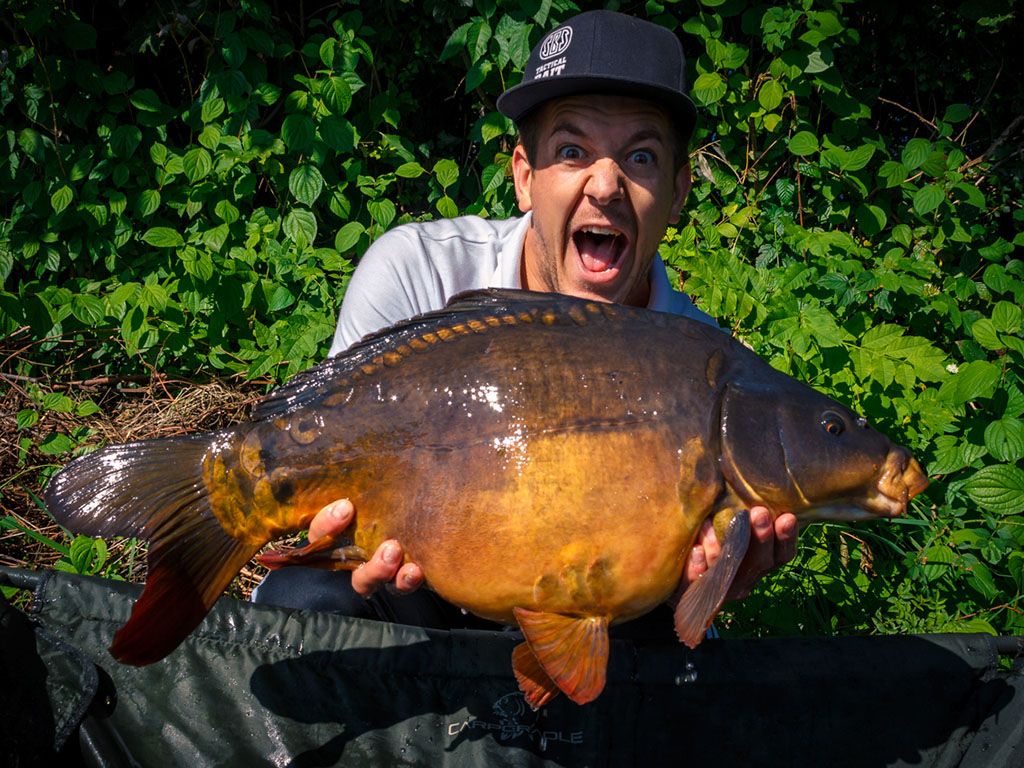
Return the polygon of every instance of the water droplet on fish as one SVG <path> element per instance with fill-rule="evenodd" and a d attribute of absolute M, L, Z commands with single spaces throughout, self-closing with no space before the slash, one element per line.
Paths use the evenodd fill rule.
<path fill-rule="evenodd" d="M 460 608 L 462 615 L 468 615 L 468 610 L 464 608 Z"/>
<path fill-rule="evenodd" d="M 685 671 L 675 677 L 675 685 L 681 685 L 695 682 L 697 678 L 697 672 L 692 662 L 687 662 L 685 666 Z"/>

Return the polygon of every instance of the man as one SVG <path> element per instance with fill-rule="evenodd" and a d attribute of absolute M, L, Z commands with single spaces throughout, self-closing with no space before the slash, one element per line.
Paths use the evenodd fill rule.
<path fill-rule="evenodd" d="M 522 83 L 503 93 L 497 107 L 521 129 L 512 160 L 513 179 L 522 218 L 496 221 L 470 217 L 402 226 L 382 236 L 365 254 L 347 290 L 331 354 L 338 353 L 368 333 L 423 312 L 441 308 L 452 295 L 471 288 L 500 287 L 551 291 L 686 315 L 716 325 L 684 295 L 672 289 L 657 250 L 668 225 L 676 222 L 691 185 L 686 147 L 697 116 L 686 90 L 683 52 L 675 35 L 657 25 L 610 11 L 589 11 L 572 18 L 545 37 L 529 57 Z M 404 563 L 400 542 L 387 541 L 361 569 L 351 573 L 288 569 L 273 573 L 258 590 L 258 601 L 438 627 L 479 626 L 427 590 L 417 593 L 416 599 L 391 596 L 413 593 L 425 580 L 416 563 Z M 795 551 L 796 519 L 784 514 L 773 524 L 767 508 L 751 509 L 751 542 L 729 598 L 744 597 L 760 576 L 792 558 Z M 677 596 L 719 555 L 719 544 L 708 522 L 688 558 Z M 347 499 L 326 506 L 310 524 L 310 541 L 342 533 L 355 512 Z"/>

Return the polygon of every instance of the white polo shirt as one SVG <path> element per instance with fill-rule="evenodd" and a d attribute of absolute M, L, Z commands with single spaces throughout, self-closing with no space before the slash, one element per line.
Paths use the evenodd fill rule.
<path fill-rule="evenodd" d="M 352 277 L 345 294 L 336 333 L 329 354 L 333 356 L 368 334 L 419 314 L 442 308 L 453 295 L 465 290 L 489 288 L 521 288 L 520 267 L 524 240 L 532 215 L 528 213 L 524 216 L 498 220 L 469 216 L 403 225 L 385 233 L 368 249 Z M 656 256 L 651 268 L 649 309 L 691 317 L 719 328 L 714 319 L 697 308 L 687 295 L 672 288 L 661 256 Z"/>

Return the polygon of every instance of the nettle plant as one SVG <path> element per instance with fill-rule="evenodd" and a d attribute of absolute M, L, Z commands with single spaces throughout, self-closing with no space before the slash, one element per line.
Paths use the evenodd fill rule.
<path fill-rule="evenodd" d="M 518 81 L 530 49 L 558 22 L 588 7 L 611 7 L 664 24 L 683 39 L 700 124 L 691 146 L 694 186 L 681 225 L 669 233 L 661 253 L 702 307 L 778 367 L 847 402 L 916 452 L 934 482 L 904 521 L 868 526 L 821 525 L 804 532 L 799 558 L 735 607 L 723 629 L 747 634 L 937 630 L 1024 632 L 1024 382 L 1024 301 L 1019 86 L 1007 78 L 1021 24 L 1007 1 L 905 10 L 881 0 L 793 0 L 756 4 L 732 0 L 594 3 L 524 0 L 340 3 L 306 16 L 289 2 L 213 0 L 154 8 L 7 1 L 14 41 L 0 55 L 0 100 L 4 141 L 0 155 L 0 320 L 9 345 L 4 371 L 32 382 L 38 412 L 57 402 L 47 385 L 101 375 L 239 376 L 278 383 L 325 355 L 349 274 L 373 239 L 404 221 L 472 214 L 501 217 L 518 213 L 508 171 L 515 127 L 494 109 L 496 95 Z M 88 429 L 41 439 L 56 457 L 91 447 Z M 72 388 L 61 408 L 93 408 Z M 24 435 L 33 416 L 18 417 Z"/>

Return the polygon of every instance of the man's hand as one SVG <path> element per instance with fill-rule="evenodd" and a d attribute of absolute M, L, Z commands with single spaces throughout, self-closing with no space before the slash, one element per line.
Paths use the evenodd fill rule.
<path fill-rule="evenodd" d="M 369 561 L 353 571 L 351 581 L 353 589 L 359 594 L 367 598 L 382 587 L 386 586 L 401 594 L 413 592 L 423 584 L 424 578 L 421 569 L 414 562 L 401 565 L 403 556 L 402 548 L 396 540 L 391 539 L 382 543 Z M 340 535 L 351 522 L 355 513 L 354 506 L 350 500 L 343 499 L 327 505 L 317 513 L 310 525 L 308 540 L 312 542 L 322 537 Z"/>
<path fill-rule="evenodd" d="M 797 526 L 796 516 L 790 513 L 781 514 L 772 524 L 771 512 L 764 506 L 751 507 L 751 538 L 741 566 L 726 596 L 726 600 L 742 599 L 748 595 L 755 584 L 766 574 L 790 561 L 796 554 Z M 683 577 L 675 594 L 676 599 L 715 562 L 722 550 L 709 517 L 704 523 L 684 567 Z"/>

